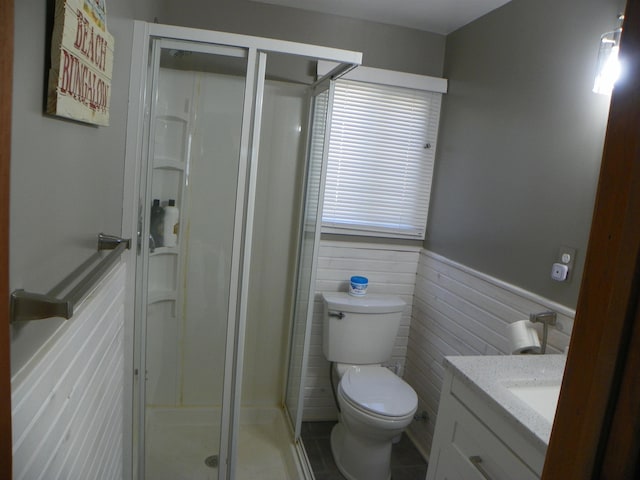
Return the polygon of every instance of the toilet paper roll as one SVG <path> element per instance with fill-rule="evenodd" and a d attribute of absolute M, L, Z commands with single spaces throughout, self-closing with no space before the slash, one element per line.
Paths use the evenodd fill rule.
<path fill-rule="evenodd" d="M 523 320 L 512 323 L 508 327 L 508 338 L 512 354 L 533 353 L 538 353 L 541 351 L 540 342 L 537 332 L 529 320 Z"/>

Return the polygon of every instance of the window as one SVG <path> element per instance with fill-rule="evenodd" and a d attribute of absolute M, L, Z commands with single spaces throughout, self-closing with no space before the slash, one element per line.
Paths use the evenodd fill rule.
<path fill-rule="evenodd" d="M 338 80 L 336 84 L 331 127 L 323 211 L 323 232 L 388 237 L 423 239 L 427 220 L 442 93 L 417 89 L 348 80 Z"/>

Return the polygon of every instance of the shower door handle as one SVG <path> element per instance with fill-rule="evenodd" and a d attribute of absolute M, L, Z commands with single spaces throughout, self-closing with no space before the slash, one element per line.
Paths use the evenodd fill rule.
<path fill-rule="evenodd" d="M 137 228 L 137 250 L 138 256 L 141 252 L 142 246 L 142 237 L 143 223 L 142 210 L 142 206 L 140 203 L 138 208 L 139 208 Z M 148 241 L 149 249 L 149 253 L 154 253 L 156 248 L 155 241 L 152 235 L 149 235 Z"/>
<path fill-rule="evenodd" d="M 329 317 L 330 317 L 342 319 L 346 316 L 346 314 L 342 312 L 331 312 L 331 311 L 328 313 Z"/>

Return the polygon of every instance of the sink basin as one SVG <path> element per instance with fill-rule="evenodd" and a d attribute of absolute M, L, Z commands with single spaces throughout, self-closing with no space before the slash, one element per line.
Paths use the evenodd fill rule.
<path fill-rule="evenodd" d="M 553 423 L 559 395 L 560 387 L 560 383 L 556 383 L 528 381 L 522 381 L 520 382 L 511 382 L 505 383 L 505 387 L 514 395 L 521 400 L 551 423 Z"/>

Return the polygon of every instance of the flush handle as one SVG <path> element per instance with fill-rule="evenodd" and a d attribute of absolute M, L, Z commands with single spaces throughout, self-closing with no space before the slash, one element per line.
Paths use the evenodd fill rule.
<path fill-rule="evenodd" d="M 346 316 L 344 312 L 335 312 L 331 311 L 328 313 L 329 317 L 331 317 L 341 319 L 342 319 Z"/>
<path fill-rule="evenodd" d="M 492 480 L 491 476 L 488 473 L 484 468 L 483 466 L 483 462 L 481 457 L 476 455 L 477 456 L 471 456 L 470 455 L 469 460 L 482 476 L 484 479 L 488 480 Z"/>

